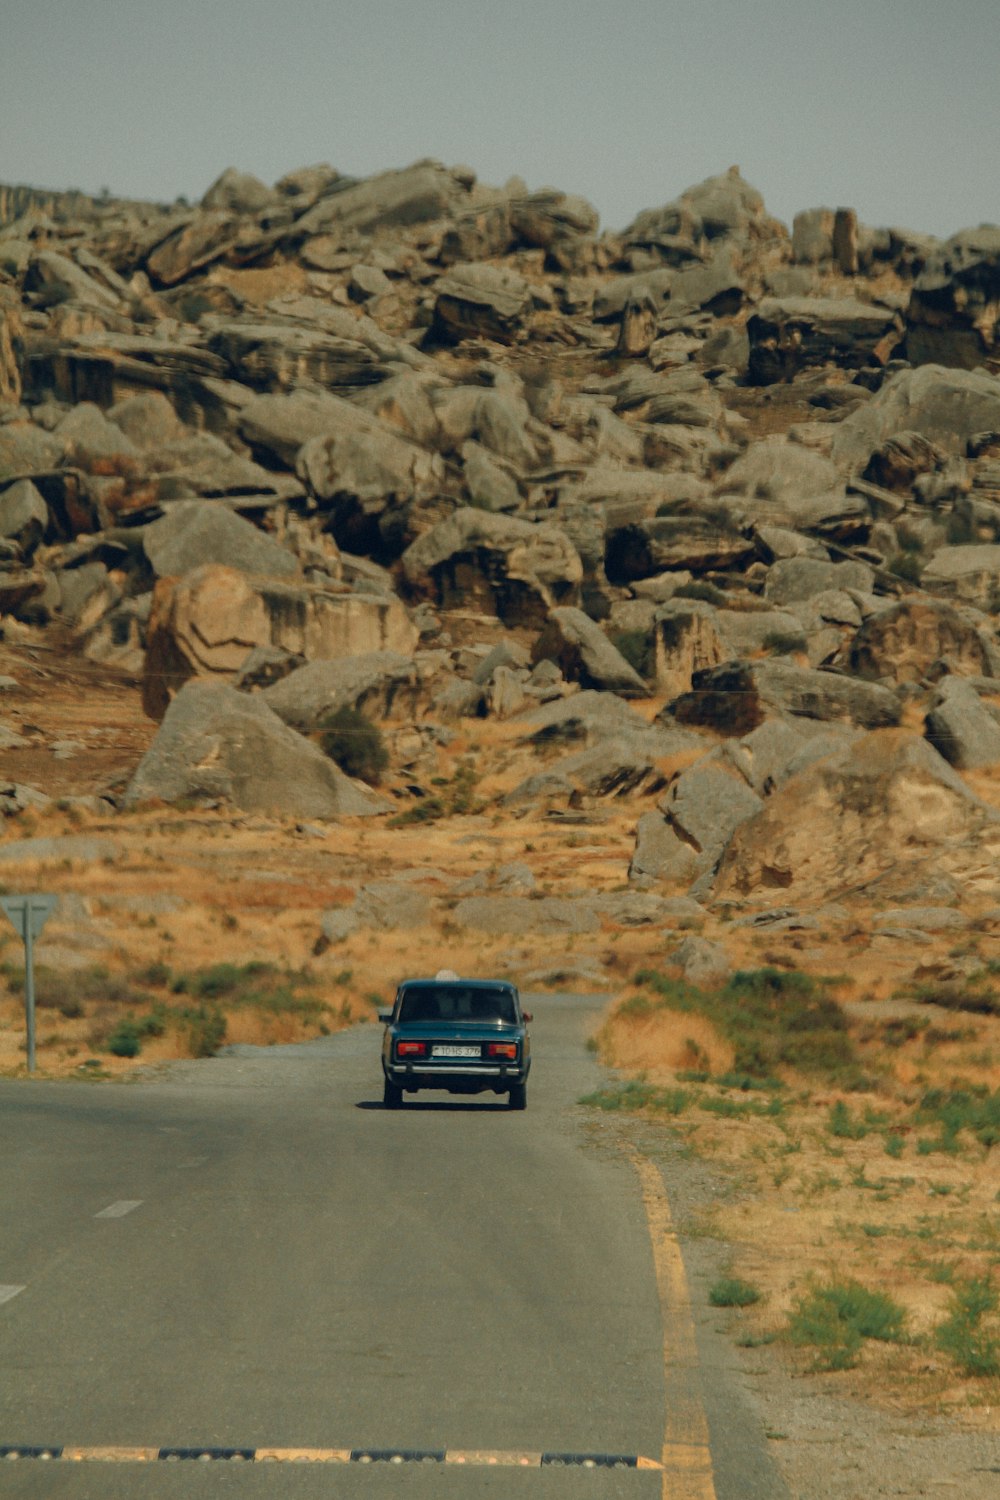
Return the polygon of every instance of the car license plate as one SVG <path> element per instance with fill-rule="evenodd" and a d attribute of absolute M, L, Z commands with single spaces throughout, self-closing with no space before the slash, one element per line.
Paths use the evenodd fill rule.
<path fill-rule="evenodd" d="M 435 1045 L 432 1050 L 432 1055 L 436 1057 L 449 1058 L 480 1058 L 482 1049 L 478 1046 L 448 1045 Z"/>

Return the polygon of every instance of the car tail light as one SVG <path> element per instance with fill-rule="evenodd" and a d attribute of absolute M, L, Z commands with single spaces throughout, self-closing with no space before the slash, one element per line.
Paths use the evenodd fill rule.
<path fill-rule="evenodd" d="M 487 1049 L 487 1056 L 494 1058 L 500 1058 L 512 1060 L 516 1060 L 517 1056 L 517 1043 L 489 1043 Z"/>
<path fill-rule="evenodd" d="M 427 1055 L 429 1045 L 424 1041 L 396 1041 L 396 1057 L 423 1057 Z"/>

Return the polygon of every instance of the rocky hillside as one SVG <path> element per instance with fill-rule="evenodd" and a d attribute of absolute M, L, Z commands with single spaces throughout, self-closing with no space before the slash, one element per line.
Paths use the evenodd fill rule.
<path fill-rule="evenodd" d="M 827 910 L 854 896 L 937 909 L 999 904 L 1000 801 L 991 783 L 1000 755 L 1000 228 L 981 226 L 946 241 L 860 224 L 851 209 L 803 211 L 788 231 L 734 167 L 608 235 L 587 201 L 558 191 L 484 187 L 470 170 L 425 161 L 361 181 L 320 165 L 291 173 L 272 187 L 230 169 L 193 208 L 0 190 L 0 615 L 7 644 L 46 642 L 134 682 L 155 733 L 148 748 L 87 789 L 87 806 L 119 818 L 152 804 L 205 805 L 311 822 L 463 813 L 454 781 L 442 792 L 440 755 L 471 723 L 496 722 L 499 761 L 468 773 L 506 772 L 488 805 L 503 821 L 628 808 L 634 847 L 614 921 L 655 922 L 662 901 L 682 895 L 718 912 Z M 378 724 L 388 762 L 367 781 L 346 773 L 321 747 L 323 720 L 346 708 Z M 44 803 L 44 789 L 16 777 L 31 731 L 15 675 L 0 701 L 6 815 Z M 522 896 L 482 893 L 491 923 Z"/>

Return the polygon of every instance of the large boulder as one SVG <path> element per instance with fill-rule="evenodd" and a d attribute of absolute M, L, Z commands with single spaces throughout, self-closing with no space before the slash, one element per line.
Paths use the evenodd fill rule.
<path fill-rule="evenodd" d="M 950 764 L 963 770 L 998 764 L 1000 760 L 1000 718 L 984 703 L 973 685 L 962 678 L 946 677 L 940 685 L 925 719 L 925 734 L 927 739 Z"/>
<path fill-rule="evenodd" d="M 359 236 L 445 218 L 460 204 L 467 191 L 458 178 L 439 163 L 425 160 L 403 169 L 388 171 L 360 181 L 343 178 L 334 181 L 324 195 L 295 222 L 294 236 L 297 240 L 305 236 L 332 235 L 345 244 Z"/>
<path fill-rule="evenodd" d="M 759 812 L 736 829 L 722 857 L 714 883 L 715 898 L 753 898 L 773 904 L 775 890 L 798 902 L 833 898 L 891 876 L 896 881 L 928 880 L 929 872 L 996 885 L 997 856 L 1000 851 L 1000 815 L 974 795 L 940 755 L 921 738 L 904 730 L 883 730 L 865 735 L 790 779 L 768 798 Z"/>
<path fill-rule="evenodd" d="M 920 682 L 943 663 L 947 663 L 949 672 L 961 676 L 993 676 L 1000 673 L 1000 651 L 985 629 L 965 611 L 942 601 L 926 598 L 910 598 L 870 616 L 857 631 L 850 645 L 849 663 L 852 673 L 871 680 L 890 678 L 897 682 Z"/>
<path fill-rule="evenodd" d="M 286 726 L 259 697 L 243 694 L 223 683 L 189 682 L 175 697 L 153 742 L 126 789 L 122 804 L 127 811 L 149 801 L 220 800 L 244 811 L 310 819 L 367 816 L 388 811 L 386 801 L 346 777 L 316 746 Z"/>
<path fill-rule="evenodd" d="M 471 263 L 454 265 L 436 284 L 436 298 L 430 336 L 431 342 L 456 343 L 466 338 L 486 338 L 502 344 L 513 344 L 523 336 L 532 307 L 531 288 L 524 279 L 512 271 L 488 265 Z"/>
<path fill-rule="evenodd" d="M 937 593 L 970 603 L 985 611 L 991 611 L 997 604 L 997 577 L 1000 570 L 1000 544 L 972 543 L 943 547 L 934 553 L 923 568 L 921 575 L 923 586 Z"/>
<path fill-rule="evenodd" d="M 790 380 L 803 369 L 831 364 L 854 370 L 873 363 L 886 364 L 900 344 L 903 330 L 902 318 L 894 310 L 848 298 L 798 298 L 767 298 L 760 302 L 746 324 L 750 343 L 749 376 L 751 383 L 763 385 Z"/>
<path fill-rule="evenodd" d="M 380 555 L 388 551 L 399 554 L 399 533 L 404 541 L 411 539 L 397 511 L 417 501 L 437 495 L 445 473 L 441 457 L 407 440 L 397 429 L 345 401 L 326 430 L 304 442 L 295 467 L 310 493 L 330 515 L 330 526 L 339 545 L 352 552 Z"/>
<path fill-rule="evenodd" d="M 326 715 L 347 708 L 363 711 L 379 720 L 395 712 L 414 717 L 421 693 L 421 679 L 412 657 L 389 651 L 374 651 L 336 659 L 308 662 L 263 691 L 264 702 L 285 722 L 303 732 L 315 729 Z"/>
<path fill-rule="evenodd" d="M 287 390 L 301 384 L 313 384 L 328 390 L 347 393 L 381 382 L 390 372 L 377 354 L 360 341 L 341 338 L 319 329 L 291 325 L 275 320 L 264 322 L 238 321 L 217 326 L 210 335 L 206 346 L 224 360 L 233 378 L 264 391 Z"/>
<path fill-rule="evenodd" d="M 689 570 L 693 572 L 742 568 L 756 555 L 754 542 L 735 528 L 716 518 L 698 515 L 657 515 L 609 526 L 606 539 L 605 568 L 609 580 L 616 584 L 627 584 L 668 571 Z"/>
<path fill-rule="evenodd" d="M 252 214 L 260 212 L 278 200 L 278 194 L 257 177 L 230 167 L 216 178 L 201 199 L 201 207 L 209 212 L 218 210 L 241 214 Z"/>
<path fill-rule="evenodd" d="M 418 633 L 396 597 L 357 593 L 334 593 L 317 586 L 254 578 L 234 568 L 211 563 L 175 579 L 160 579 L 154 591 L 149 623 L 143 682 L 143 706 L 152 717 L 162 717 L 173 693 L 191 676 L 234 677 L 254 648 L 275 647 L 307 661 L 346 657 L 368 652 L 395 651 L 407 656 L 415 647 Z"/>
<path fill-rule="evenodd" d="M 668 703 L 660 717 L 737 736 L 746 734 L 769 717 L 789 717 L 848 724 L 869 729 L 899 724 L 902 706 L 896 694 L 887 688 L 831 672 L 818 671 L 778 661 L 733 661 L 694 674 L 691 691 Z"/>
<path fill-rule="evenodd" d="M 448 608 L 478 608 L 495 615 L 506 625 L 541 625 L 554 605 L 573 602 L 578 598 L 583 568 L 578 554 L 561 528 L 546 522 L 538 523 L 464 507 L 428 530 L 403 553 L 399 563 L 410 594 Z"/>
<path fill-rule="evenodd" d="M 969 439 L 980 433 L 1000 430 L 1000 379 L 984 370 L 948 369 L 929 363 L 917 369 L 904 370 L 888 379 L 872 400 L 858 407 L 836 427 L 830 454 L 839 468 L 848 471 L 864 469 L 874 452 L 896 433 L 915 432 L 950 453 L 965 454 Z"/>
<path fill-rule="evenodd" d="M 223 504 L 209 501 L 183 501 L 172 504 L 162 517 L 144 529 L 143 550 L 156 577 L 178 577 L 196 568 L 217 564 L 259 577 L 294 578 L 299 572 L 298 560 L 284 547 Z"/>
<path fill-rule="evenodd" d="M 870 523 L 868 504 L 858 496 L 847 494 L 837 469 L 825 456 L 781 436 L 770 436 L 750 444 L 716 483 L 719 495 L 742 497 L 745 518 L 758 526 L 764 525 L 816 531 L 835 538 L 851 538 Z"/>
<path fill-rule="evenodd" d="M 595 622 L 580 609 L 573 607 L 558 607 L 551 610 L 547 621 L 533 648 L 532 658 L 536 663 L 545 659 L 553 660 L 567 679 L 577 681 L 584 687 L 612 692 L 625 697 L 646 697 L 650 692 L 648 686 Z"/>
<path fill-rule="evenodd" d="M 931 255 L 915 281 L 906 314 L 907 329 L 906 348 L 910 363 L 917 365 L 932 363 L 974 370 L 997 358 L 1000 345 L 997 311 L 1000 300 L 1000 225 L 983 225 L 978 228 L 965 230 L 949 239 Z"/>

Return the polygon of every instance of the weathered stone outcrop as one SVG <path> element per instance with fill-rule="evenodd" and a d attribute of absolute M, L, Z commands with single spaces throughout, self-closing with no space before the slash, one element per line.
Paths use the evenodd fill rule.
<path fill-rule="evenodd" d="M 868 735 L 812 766 L 773 794 L 758 813 L 735 830 L 722 857 L 712 890 L 716 898 L 735 897 L 773 902 L 777 890 L 798 901 L 859 891 L 891 871 L 913 878 L 946 872 L 959 879 L 977 879 L 985 872 L 995 884 L 996 857 L 1000 849 L 1000 815 L 973 795 L 955 772 L 929 744 L 905 730 L 884 730 Z"/>
<path fill-rule="evenodd" d="M 321 587 L 253 577 L 221 564 L 206 564 L 178 578 L 162 578 L 154 590 L 148 630 L 143 689 L 144 708 L 152 717 L 161 718 L 173 694 L 190 676 L 234 677 L 252 649 L 270 645 L 309 660 L 349 657 L 368 652 L 396 651 L 408 655 L 416 646 L 417 632 L 397 598 L 357 593 L 334 593 Z"/>
<path fill-rule="evenodd" d="M 297 818 L 329 818 L 369 816 L 388 810 L 384 800 L 345 776 L 316 746 L 286 726 L 258 696 L 248 696 L 222 683 L 190 682 L 174 698 L 154 742 L 133 775 L 122 801 L 126 810 L 150 801 L 222 801 L 248 812 L 263 812 Z"/>
<path fill-rule="evenodd" d="M 434 526 L 404 552 L 399 563 L 411 597 L 430 600 L 444 608 L 478 607 L 496 615 L 504 624 L 542 624 L 554 605 L 577 599 L 583 571 L 577 551 L 558 527 L 545 522 L 539 524 L 465 507 Z"/>

